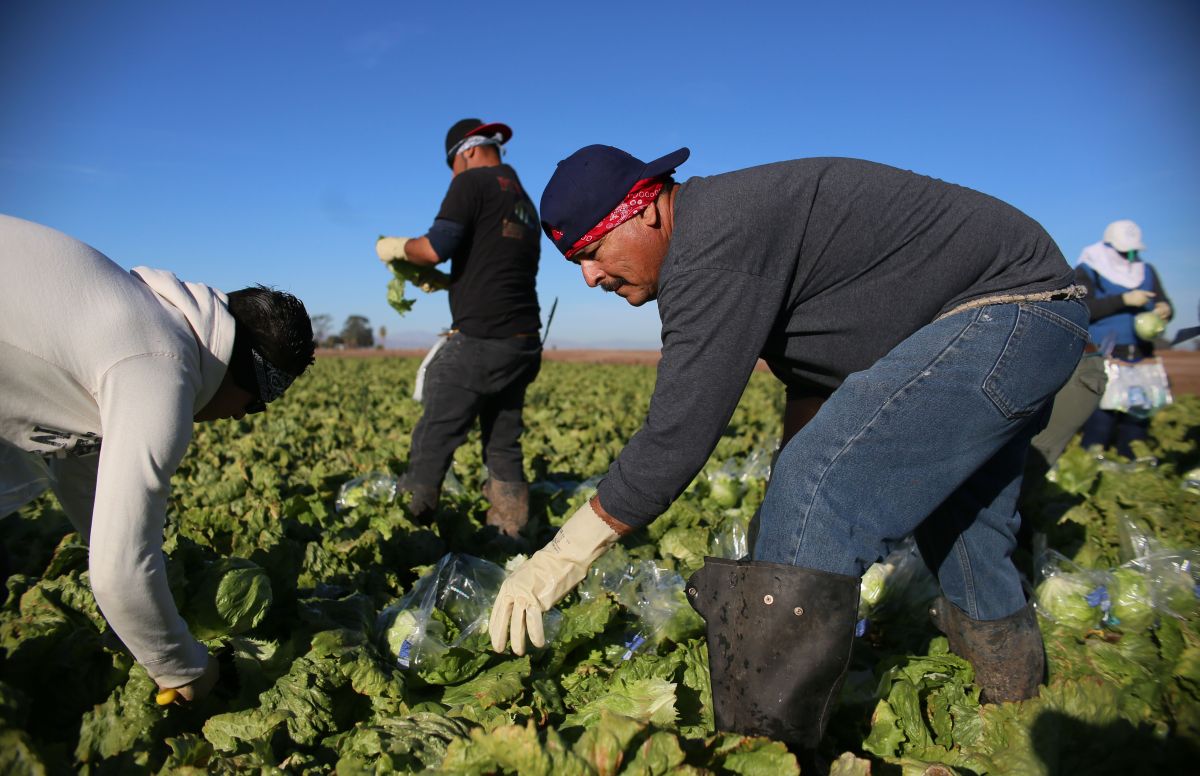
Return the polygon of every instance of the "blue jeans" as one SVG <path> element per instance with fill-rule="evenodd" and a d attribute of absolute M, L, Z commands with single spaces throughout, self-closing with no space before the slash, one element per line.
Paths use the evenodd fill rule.
<path fill-rule="evenodd" d="M 1050 402 L 1075 368 L 1087 339 L 1087 310 L 1076 300 L 993 305 L 964 312 L 922 327 L 867 370 L 850 375 L 813 418 L 781 451 L 759 515 L 759 531 L 751 558 L 857 576 L 908 534 L 914 534 L 926 563 L 938 578 L 945 596 L 975 620 L 1003 619 L 1026 605 L 1019 574 L 1011 560 L 1020 521 L 1016 508 L 1028 443 L 1044 423 Z"/>

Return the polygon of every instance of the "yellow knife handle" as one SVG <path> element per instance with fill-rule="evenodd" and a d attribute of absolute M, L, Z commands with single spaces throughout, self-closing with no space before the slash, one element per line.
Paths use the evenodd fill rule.
<path fill-rule="evenodd" d="M 169 705 L 175 702 L 178 697 L 178 692 L 174 689 L 165 689 L 157 693 L 155 697 L 156 703 L 161 706 Z"/>

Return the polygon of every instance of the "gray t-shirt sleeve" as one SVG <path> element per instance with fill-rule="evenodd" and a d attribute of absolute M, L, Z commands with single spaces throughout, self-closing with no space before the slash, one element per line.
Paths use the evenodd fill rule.
<path fill-rule="evenodd" d="M 654 391 L 645 423 L 624 448 L 597 489 L 601 506 L 612 516 L 633 528 L 643 527 L 665 511 L 703 467 L 731 418 L 771 329 L 785 290 L 779 281 L 728 268 L 699 268 L 673 274 L 659 295 L 663 348 Z"/>

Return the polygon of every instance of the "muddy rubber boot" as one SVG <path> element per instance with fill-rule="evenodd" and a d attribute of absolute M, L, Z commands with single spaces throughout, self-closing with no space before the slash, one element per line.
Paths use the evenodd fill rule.
<path fill-rule="evenodd" d="M 938 597 L 930 607 L 930 616 L 936 627 L 947 636 L 951 651 L 970 662 L 975 669 L 975 682 L 981 689 L 981 700 L 990 704 L 1023 700 L 1036 696 L 1038 687 L 1044 679 L 1045 661 L 1042 639 L 1034 610 L 1028 605 L 1003 619 L 989 621 L 973 620 L 963 611 L 943 597 Z"/>
<path fill-rule="evenodd" d="M 527 524 L 529 517 L 529 487 L 527 482 L 506 482 L 490 478 L 483 484 L 483 494 L 490 504 L 486 520 L 487 525 L 494 527 L 504 536 L 514 539 L 519 538 L 520 530 Z"/>
<path fill-rule="evenodd" d="M 707 558 L 704 566 L 688 580 L 686 591 L 693 608 L 705 619 L 715 723 L 719 731 L 768 736 L 810 753 L 821 739 L 848 668 L 856 623 L 859 591 L 859 578 L 774 563 Z"/>
<path fill-rule="evenodd" d="M 411 497 L 408 509 L 414 520 L 421 524 L 429 524 L 437 510 L 440 496 L 440 486 L 412 483 L 404 476 L 400 481 L 398 491 L 409 493 Z"/>

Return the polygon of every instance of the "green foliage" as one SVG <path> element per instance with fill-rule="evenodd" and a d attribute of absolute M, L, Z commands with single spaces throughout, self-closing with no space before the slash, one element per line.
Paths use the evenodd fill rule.
<path fill-rule="evenodd" d="M 221 678 L 211 696 L 200 703 L 158 707 L 152 680 L 128 658 L 98 610 L 88 588 L 87 549 L 50 496 L 0 522 L 13 567 L 0 613 L 0 771 L 16 773 L 248 773 L 797 774 L 797 759 L 778 741 L 715 733 L 703 627 L 690 608 L 669 599 L 662 637 L 630 650 L 630 639 L 647 621 L 630 591 L 592 577 L 563 602 L 556 640 L 524 657 L 491 654 L 484 632 L 475 633 L 429 672 L 403 668 L 396 658 L 409 621 L 378 621 L 448 551 L 507 562 L 506 551 L 486 542 L 486 503 L 478 493 L 484 469 L 477 429 L 455 455 L 452 471 L 461 488 L 447 491 L 435 523 L 419 526 L 399 501 L 366 499 L 340 514 L 334 504 L 341 485 L 370 472 L 402 475 L 420 405 L 410 400 L 416 359 L 322 359 L 267 414 L 201 426 L 174 480 L 164 544 L 170 585 L 181 610 L 220 658 Z M 980 705 L 972 666 L 951 654 L 923 615 L 924 587 L 886 575 L 881 591 L 863 583 L 877 613 L 895 597 L 896 609 L 855 646 L 853 670 L 820 752 L 834 773 L 921 772 L 934 763 L 965 773 L 1183 772 L 1193 767 L 1200 738 L 1200 641 L 1190 577 L 1141 570 L 1143 578 L 1116 576 L 1108 626 L 1069 629 L 1042 619 L 1050 679 L 1038 698 L 1016 704 Z M 1066 451 L 1053 482 L 1040 483 L 1023 509 L 1061 552 L 1088 572 L 1106 572 L 1125 563 L 1126 521 L 1170 551 L 1200 546 L 1200 495 L 1188 489 L 1183 474 L 1200 466 L 1200 401 L 1185 396 L 1155 416 L 1144 452 L 1160 462 L 1106 468 L 1077 446 Z M 523 443 L 532 491 L 531 540 L 539 547 L 592 489 L 643 419 L 656 374 L 652 368 L 547 363 L 528 393 Z M 777 440 L 783 392 L 770 376 L 756 373 L 709 463 L 667 514 L 605 555 L 623 570 L 644 562 L 686 577 L 712 551 L 743 531 L 765 494 L 760 468 Z M 451 638 L 455 621 L 443 612 L 429 624 Z M 1153 622 L 1139 615 L 1144 582 L 1153 603 Z"/>

